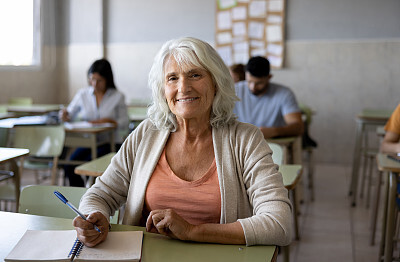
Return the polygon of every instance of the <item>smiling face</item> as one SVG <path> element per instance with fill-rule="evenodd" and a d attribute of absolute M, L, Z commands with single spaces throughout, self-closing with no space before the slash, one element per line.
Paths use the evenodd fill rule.
<path fill-rule="evenodd" d="M 192 65 L 179 66 L 174 57 L 167 58 L 164 68 L 164 76 L 165 96 L 169 107 L 172 113 L 177 117 L 178 123 L 182 120 L 187 120 L 194 119 L 197 121 L 207 123 L 209 122 L 211 109 L 215 94 L 215 86 L 209 72 L 202 68 Z"/>

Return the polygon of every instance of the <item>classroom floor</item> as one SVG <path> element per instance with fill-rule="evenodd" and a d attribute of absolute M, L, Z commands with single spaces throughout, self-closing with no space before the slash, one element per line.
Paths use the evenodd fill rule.
<path fill-rule="evenodd" d="M 307 191 L 304 191 L 304 201 L 300 208 L 301 214 L 299 218 L 300 232 L 301 241 L 293 241 L 290 247 L 290 262 L 338 261 L 355 262 L 378 261 L 378 253 L 379 249 L 381 212 L 379 214 L 376 238 L 376 243 L 373 247 L 369 244 L 370 238 L 370 225 L 371 207 L 366 209 L 365 196 L 363 200 L 359 198 L 357 207 L 351 207 L 348 192 L 351 168 L 342 166 L 335 165 L 317 164 L 315 170 L 315 202 L 310 202 L 307 198 Z M 32 184 L 35 180 L 33 174 L 29 173 L 24 173 L 22 180 L 22 185 Z M 283 255 L 278 255 L 278 262 L 283 262 Z M 48 184 L 47 180 L 44 184 Z"/>

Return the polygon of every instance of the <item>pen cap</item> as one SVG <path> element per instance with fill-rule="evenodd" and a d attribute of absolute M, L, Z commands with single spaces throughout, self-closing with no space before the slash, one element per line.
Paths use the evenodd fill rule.
<path fill-rule="evenodd" d="M 54 191 L 54 193 L 65 205 L 68 201 L 60 192 L 56 191 Z"/>

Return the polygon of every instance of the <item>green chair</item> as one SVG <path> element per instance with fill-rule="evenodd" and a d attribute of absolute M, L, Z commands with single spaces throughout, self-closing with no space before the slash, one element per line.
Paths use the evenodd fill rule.
<path fill-rule="evenodd" d="M 12 147 L 21 148 L 26 148 L 30 150 L 30 155 L 25 160 L 23 164 L 23 169 L 30 169 L 35 171 L 36 181 L 39 185 L 40 181 L 39 177 L 39 171 L 47 171 L 51 170 L 51 175 L 46 177 L 51 177 L 51 184 L 56 186 L 57 178 L 57 173 L 58 159 L 62 152 L 64 146 L 65 134 L 64 125 L 59 125 L 57 126 L 17 126 L 13 128 L 13 133 L 11 139 Z"/>
<path fill-rule="evenodd" d="M 13 97 L 9 99 L 8 102 L 9 105 L 32 105 L 33 103 L 33 99 L 29 97 Z"/>
<path fill-rule="evenodd" d="M 317 143 L 309 136 L 309 128 L 311 124 L 312 120 L 312 114 L 313 114 L 312 110 L 308 105 L 304 104 L 299 104 L 299 106 L 302 112 L 302 114 L 304 125 L 304 133 L 302 139 L 302 146 L 303 152 L 306 152 L 307 159 L 306 161 L 308 176 L 308 188 L 310 192 L 310 195 L 311 201 L 314 201 L 314 169 L 313 154 L 313 150 L 317 147 Z"/>
<path fill-rule="evenodd" d="M 56 190 L 63 194 L 68 200 L 71 203 L 78 208 L 82 196 L 87 190 L 87 188 L 81 187 L 60 186 L 42 185 L 30 185 L 23 188 L 21 192 L 18 211 L 20 213 L 53 217 L 66 218 L 74 219 L 77 215 L 67 206 L 54 195 L 54 191 Z M 119 212 L 117 211 L 110 219 L 110 223 L 118 224 L 118 218 Z"/>

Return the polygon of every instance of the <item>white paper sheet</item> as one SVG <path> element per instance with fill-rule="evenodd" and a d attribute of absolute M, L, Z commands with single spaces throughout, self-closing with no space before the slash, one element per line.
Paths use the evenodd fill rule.
<path fill-rule="evenodd" d="M 282 16 L 276 15 L 269 15 L 267 18 L 267 22 L 270 23 L 281 24 L 283 19 L 282 20 Z"/>
<path fill-rule="evenodd" d="M 267 47 L 267 52 L 278 56 L 281 56 L 283 51 L 283 47 L 281 45 L 273 44 L 268 44 Z"/>
<path fill-rule="evenodd" d="M 232 48 L 229 46 L 225 46 L 217 48 L 217 51 L 227 66 L 229 66 L 233 64 L 232 52 Z"/>
<path fill-rule="evenodd" d="M 232 36 L 230 32 L 221 32 L 223 33 L 218 33 L 217 35 L 217 39 L 218 43 L 224 45 L 224 44 L 228 44 L 232 43 Z"/>
<path fill-rule="evenodd" d="M 277 67 L 281 67 L 282 65 L 282 57 L 272 56 L 268 56 L 268 59 L 271 65 L 272 66 Z"/>
<path fill-rule="evenodd" d="M 231 15 L 230 11 L 222 11 L 218 13 L 217 18 L 217 28 L 220 30 L 224 30 L 231 29 L 232 25 L 231 19 Z"/>
<path fill-rule="evenodd" d="M 252 21 L 252 22 L 249 23 L 249 32 L 248 34 L 249 38 L 263 39 L 264 35 L 264 23 Z"/>
<path fill-rule="evenodd" d="M 268 11 L 275 12 L 282 12 L 283 10 L 284 4 L 283 0 L 269 0 L 268 9 Z"/>
<path fill-rule="evenodd" d="M 245 20 L 247 16 L 247 8 L 244 6 L 240 6 L 232 8 L 232 19 L 235 20 Z"/>
<path fill-rule="evenodd" d="M 277 42 L 282 41 L 282 31 L 280 26 L 278 25 L 270 25 L 266 27 L 266 33 L 267 41 L 270 42 Z"/>
<path fill-rule="evenodd" d="M 262 18 L 266 16 L 267 12 L 266 5 L 266 1 L 264 0 L 254 1 L 250 2 L 249 7 L 249 16 L 252 18 Z"/>
<path fill-rule="evenodd" d="M 245 36 L 247 32 L 246 27 L 246 26 L 245 22 L 235 22 L 234 24 L 233 22 L 233 27 L 232 32 L 235 37 L 240 36 Z"/>

